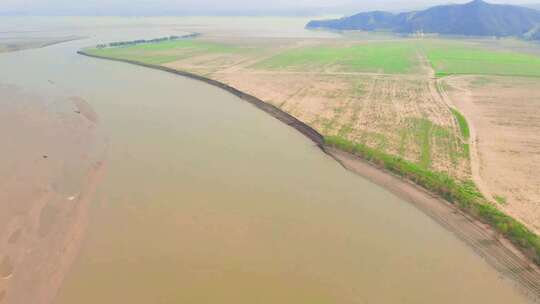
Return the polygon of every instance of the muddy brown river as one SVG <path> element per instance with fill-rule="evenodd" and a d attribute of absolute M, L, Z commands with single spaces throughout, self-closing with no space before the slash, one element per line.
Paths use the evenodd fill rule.
<path fill-rule="evenodd" d="M 288 19 L 277 29 L 271 30 L 272 19 L 241 19 L 232 24 L 221 18 L 78 19 L 62 18 L 4 18 L 1 24 L 7 32 L 20 25 L 57 34 L 83 35 L 89 38 L 44 48 L 0 55 L 0 83 L 35 92 L 80 98 L 91 107 L 99 122 L 96 129 L 106 146 L 103 158 L 104 173 L 88 206 L 86 228 L 77 254 L 53 302 L 57 304 L 116 303 L 391 303 L 529 303 L 520 291 L 460 240 L 410 204 L 380 187 L 344 169 L 299 133 L 229 93 L 200 82 L 136 66 L 84 57 L 75 53 L 79 48 L 101 42 L 175 34 L 196 29 L 209 31 L 218 24 L 237 28 L 237 35 L 318 35 L 302 30 L 303 20 Z M 17 280 L 16 267 L 11 277 L 1 280 Z"/>

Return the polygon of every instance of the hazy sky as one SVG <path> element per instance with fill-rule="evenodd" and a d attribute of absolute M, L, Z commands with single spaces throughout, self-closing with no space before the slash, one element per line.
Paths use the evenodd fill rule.
<path fill-rule="evenodd" d="M 325 8 L 332 11 L 353 9 L 357 11 L 362 11 L 374 9 L 386 9 L 390 10 L 415 9 L 435 4 L 468 2 L 464 0 L 361 0 L 0 0 L 0 13 L 11 12 L 40 13 L 61 13 L 78 12 L 88 14 L 96 13 L 105 14 L 109 12 L 113 14 L 125 14 L 146 12 L 150 14 L 169 13 L 202 13 L 207 12 L 212 13 L 242 11 L 258 11 L 263 12 L 267 10 L 271 11 L 304 10 Z M 533 3 L 540 3 L 540 0 L 493 0 L 489 2 L 518 4 Z"/>

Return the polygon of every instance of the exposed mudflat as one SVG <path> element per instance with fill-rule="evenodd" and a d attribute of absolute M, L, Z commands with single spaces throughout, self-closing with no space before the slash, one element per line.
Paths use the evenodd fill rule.
<path fill-rule="evenodd" d="M 93 198 L 96 185 L 104 168 L 103 158 L 104 142 L 97 133 L 97 118 L 92 115 L 91 107 L 80 98 L 44 97 L 36 93 L 25 92 L 18 88 L 0 84 L 0 137 L 2 141 L 2 157 L 0 161 L 0 303 L 49 303 L 56 293 L 79 248 L 86 224 L 86 209 Z"/>

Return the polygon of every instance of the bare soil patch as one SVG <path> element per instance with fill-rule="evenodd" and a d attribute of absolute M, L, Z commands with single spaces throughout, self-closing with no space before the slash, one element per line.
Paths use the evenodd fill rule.
<path fill-rule="evenodd" d="M 488 194 L 506 212 L 519 219 L 538 234 L 540 230 L 540 173 L 540 115 L 540 80 L 533 78 L 519 78 L 484 76 L 449 77 L 446 82 L 451 88 L 448 92 L 451 99 L 470 121 L 477 136 L 476 146 L 478 151 L 478 166 L 482 181 L 488 188 Z"/>

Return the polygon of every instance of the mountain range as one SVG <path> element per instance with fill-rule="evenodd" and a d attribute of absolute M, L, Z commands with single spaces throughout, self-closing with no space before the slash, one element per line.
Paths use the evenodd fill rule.
<path fill-rule="evenodd" d="M 515 36 L 533 39 L 540 39 L 539 31 L 540 25 L 540 11 L 535 9 L 512 5 L 491 4 L 480 0 L 475 0 L 465 4 L 456 4 L 435 6 L 424 10 L 395 14 L 383 11 L 374 11 L 361 13 L 348 17 L 338 19 L 310 21 L 305 27 L 312 29 L 323 28 L 337 30 L 389 31 L 399 33 L 414 33 L 418 32 L 451 35 L 480 36 L 495 36 L 500 37 Z"/>

